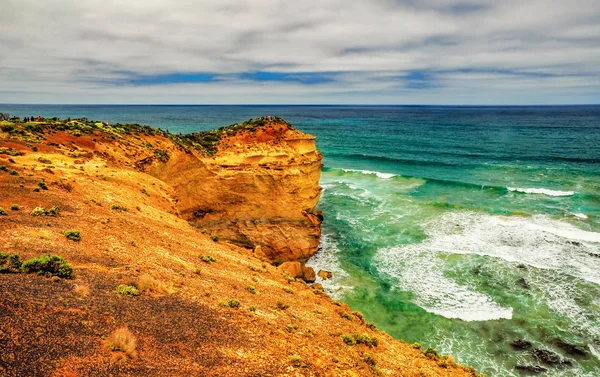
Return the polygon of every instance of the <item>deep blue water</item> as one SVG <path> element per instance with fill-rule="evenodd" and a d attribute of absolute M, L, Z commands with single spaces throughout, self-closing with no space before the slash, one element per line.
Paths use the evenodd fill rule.
<path fill-rule="evenodd" d="M 572 367 L 560 368 L 546 365 L 548 376 L 600 376 L 600 106 L 523 107 L 336 106 L 134 106 L 0 105 L 0 111 L 19 116 L 80 117 L 117 123 L 139 123 L 183 133 L 215 128 L 263 115 L 279 115 L 303 131 L 317 136 L 317 145 L 325 156 L 321 184 L 325 189 L 319 206 L 325 213 L 321 250 L 308 264 L 333 271 L 334 278 L 323 283 L 330 294 L 361 310 L 381 328 L 398 338 L 437 348 L 491 376 L 519 376 L 516 366 L 540 364 L 529 352 L 511 349 L 510 342 L 522 338 L 572 361 Z M 557 345 L 557 338 L 585 348 L 587 356 L 572 356 Z"/>

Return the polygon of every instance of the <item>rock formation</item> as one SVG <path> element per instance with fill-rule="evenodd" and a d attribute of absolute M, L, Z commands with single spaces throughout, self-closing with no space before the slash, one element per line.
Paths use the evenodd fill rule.
<path fill-rule="evenodd" d="M 137 161 L 139 167 L 167 183 L 175 189 L 178 200 L 178 208 L 182 216 L 194 225 L 219 238 L 249 249 L 259 248 L 269 260 L 277 264 L 287 261 L 305 261 L 317 252 L 322 216 L 315 208 L 319 200 L 321 191 L 319 184 L 322 155 L 316 148 L 315 137 L 302 133 L 280 118 L 266 117 L 220 129 L 216 132 L 198 133 L 190 136 L 191 140 L 204 144 L 205 150 L 182 151 L 174 147 L 164 150 L 164 154 Z"/>

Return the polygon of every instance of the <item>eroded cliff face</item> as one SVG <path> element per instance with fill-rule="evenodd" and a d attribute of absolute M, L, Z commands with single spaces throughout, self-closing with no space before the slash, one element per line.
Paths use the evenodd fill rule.
<path fill-rule="evenodd" d="M 182 216 L 194 225 L 219 238 L 247 248 L 255 249 L 258 245 L 267 259 L 276 264 L 292 260 L 305 261 L 317 252 L 322 216 L 315 208 L 320 198 L 321 190 L 319 184 L 322 155 L 316 148 L 314 137 L 296 130 L 284 121 L 278 118 L 257 119 L 249 123 L 222 129 L 214 145 L 212 154 L 184 151 L 174 147 L 167 150 L 167 158 L 154 158 L 146 164 L 138 164 L 146 171 L 172 186 L 176 193 L 178 201 L 177 206 Z"/>

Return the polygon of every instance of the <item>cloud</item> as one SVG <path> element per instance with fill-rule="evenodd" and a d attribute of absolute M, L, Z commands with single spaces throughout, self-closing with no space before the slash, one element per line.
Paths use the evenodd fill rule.
<path fill-rule="evenodd" d="M 0 102 L 143 103 L 457 103 L 597 103 L 600 94 L 600 3 L 596 0 L 575 0 L 568 2 L 545 0 L 500 0 L 495 2 L 474 0 L 381 0 L 374 1 L 331 0 L 291 2 L 282 0 L 233 1 L 153 0 L 86 0 L 5 0 L 0 17 Z"/>

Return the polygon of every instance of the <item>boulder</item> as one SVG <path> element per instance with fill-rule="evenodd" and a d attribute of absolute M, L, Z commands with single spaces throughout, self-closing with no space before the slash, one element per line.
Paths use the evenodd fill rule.
<path fill-rule="evenodd" d="M 523 339 L 519 339 L 512 342 L 511 341 L 511 346 L 515 349 L 522 350 L 530 348 L 532 345 L 532 343 L 526 340 Z"/>
<path fill-rule="evenodd" d="M 316 274 L 324 280 L 326 280 L 332 278 L 333 275 L 332 272 L 324 270 L 318 270 L 320 271 Z"/>
<path fill-rule="evenodd" d="M 554 342 L 556 346 L 564 350 L 567 354 L 577 356 L 587 356 L 587 351 L 582 347 L 578 345 L 568 343 L 560 339 L 559 339 Z"/>
<path fill-rule="evenodd" d="M 304 281 L 308 283 L 312 283 L 315 282 L 316 278 L 316 275 L 314 269 L 310 267 L 303 266 L 302 269 L 302 277 Z"/>
<path fill-rule="evenodd" d="M 262 250 L 262 248 L 259 244 L 258 246 L 256 246 L 253 252 L 254 257 L 255 257 L 261 260 L 262 261 L 268 260 L 268 259 Z"/>
<path fill-rule="evenodd" d="M 324 289 L 322 285 L 323 284 L 316 283 L 312 285 L 312 288 L 315 290 L 319 291 L 323 291 Z"/>
<path fill-rule="evenodd" d="M 535 365 L 517 365 L 514 367 L 518 370 L 526 372 L 535 374 L 539 374 L 547 371 L 547 369 L 541 366 Z"/>
<path fill-rule="evenodd" d="M 279 270 L 287 272 L 291 277 L 295 278 L 302 277 L 303 275 L 303 271 L 302 266 L 300 262 L 285 262 L 278 266 Z"/>
<path fill-rule="evenodd" d="M 552 351 L 544 349 L 534 349 L 531 351 L 531 355 L 540 362 L 550 365 L 571 365 L 571 361 L 563 359 L 561 356 Z"/>

